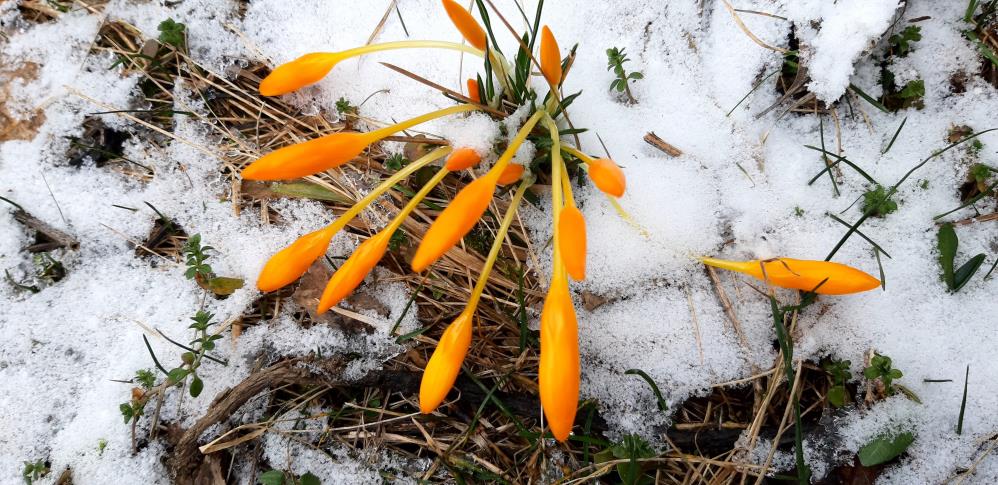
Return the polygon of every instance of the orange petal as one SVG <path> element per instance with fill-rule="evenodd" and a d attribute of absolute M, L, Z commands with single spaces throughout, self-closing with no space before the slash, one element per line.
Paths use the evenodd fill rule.
<path fill-rule="evenodd" d="M 469 78 L 467 82 L 468 97 L 477 103 L 481 103 L 480 95 L 479 90 L 479 86 L 476 80 Z"/>
<path fill-rule="evenodd" d="M 549 83 L 554 86 L 558 86 L 561 80 L 562 74 L 560 50 L 556 40 L 546 24 L 542 29 L 540 45 L 540 63 L 541 71 Z"/>
<path fill-rule="evenodd" d="M 552 434 L 559 441 L 564 442 L 568 437 L 574 424 L 578 401 L 580 374 L 577 321 L 568 288 L 567 280 L 562 276 L 556 276 L 552 281 L 542 310 L 540 334 L 540 355 L 538 375 L 539 392 L 543 410 Z"/>
<path fill-rule="evenodd" d="M 468 43 L 479 50 L 486 50 L 486 36 L 485 32 L 471 14 L 454 0 L 442 0 L 443 5 L 448 15 L 456 27 Z"/>
<path fill-rule="evenodd" d="M 386 231 L 382 231 L 360 244 L 349 258 L 342 264 L 329 281 L 320 299 L 317 310 L 320 315 L 339 303 L 342 299 L 349 295 L 364 279 L 382 258 L 387 249 L 391 234 Z"/>
<path fill-rule="evenodd" d="M 293 282 L 299 278 L 306 272 L 313 262 L 325 253 L 335 232 L 330 225 L 322 229 L 302 236 L 293 243 L 272 256 L 267 262 L 258 277 L 257 288 L 264 292 L 269 292 L 277 290 Z"/>
<path fill-rule="evenodd" d="M 588 175 L 598 189 L 605 193 L 614 197 L 620 197 L 624 194 L 626 187 L 626 179 L 621 169 L 611 159 L 594 159 L 588 164 L 589 168 Z"/>
<path fill-rule="evenodd" d="M 843 264 L 825 261 L 802 260 L 787 258 L 778 258 L 762 263 L 758 260 L 740 262 L 722 260 L 711 258 L 701 258 L 705 264 L 747 274 L 780 287 L 805 291 L 811 291 L 817 287 L 816 294 L 840 295 L 867 291 L 880 286 L 880 280 L 862 271 Z M 762 269 L 765 265 L 765 276 Z"/>
<path fill-rule="evenodd" d="M 284 147 L 267 154 L 243 169 L 241 177 L 245 180 L 281 180 L 298 178 L 314 174 L 337 167 L 354 159 L 373 141 L 369 133 L 343 132 L 328 135 L 305 142 Z"/>
<path fill-rule="evenodd" d="M 454 171 L 466 169 L 476 165 L 481 161 L 481 157 L 474 149 L 468 148 L 460 148 L 452 152 L 452 153 L 446 162 L 445 168 L 450 171 Z"/>
<path fill-rule="evenodd" d="M 473 312 L 464 311 L 446 329 L 426 366 L 421 382 L 419 397 L 421 413 L 428 414 L 435 410 L 446 397 L 456 379 L 471 342 L 472 332 L 472 318 Z"/>
<path fill-rule="evenodd" d="M 496 177 L 490 174 L 479 178 L 465 186 L 437 218 L 427 231 L 412 260 L 412 267 L 415 272 L 421 272 L 438 259 L 461 240 L 474 226 L 488 207 L 496 187 Z"/>
<path fill-rule="evenodd" d="M 333 53 L 310 53 L 277 67 L 265 78 L 261 82 L 259 86 L 260 94 L 266 96 L 275 96 L 287 93 L 317 82 L 327 75 L 339 60 L 338 55 Z"/>
<path fill-rule="evenodd" d="M 497 184 L 503 186 L 516 182 L 520 180 L 525 170 L 525 166 L 515 163 L 510 163 L 504 168 L 497 181 Z"/>
<path fill-rule="evenodd" d="M 575 206 L 568 206 L 563 209 L 559 216 L 558 230 L 559 234 L 559 249 L 567 271 L 575 281 L 580 281 L 585 278 L 586 256 L 586 230 L 584 216 Z"/>

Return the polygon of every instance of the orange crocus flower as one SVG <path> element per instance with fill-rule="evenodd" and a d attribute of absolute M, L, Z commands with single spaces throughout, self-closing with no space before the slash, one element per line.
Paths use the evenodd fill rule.
<path fill-rule="evenodd" d="M 524 165 L 515 163 L 511 163 L 504 168 L 497 181 L 497 185 L 504 186 L 519 181 L 525 171 Z"/>
<path fill-rule="evenodd" d="M 353 253 L 337 270 L 326 286 L 320 299 L 317 310 L 320 315 L 339 303 L 342 299 L 349 295 L 364 279 L 382 258 L 387 249 L 392 232 L 382 231 L 360 244 Z"/>
<path fill-rule="evenodd" d="M 556 40 L 548 26 L 545 25 L 542 29 L 540 44 L 540 68 L 543 75 L 552 86 L 557 87 L 562 79 L 562 72 L 560 50 Z"/>
<path fill-rule="evenodd" d="M 469 307 L 456 318 L 445 330 L 424 371 L 419 392 L 420 409 L 422 413 L 426 414 L 430 413 L 438 407 L 454 384 L 471 342 L 474 308 Z"/>
<path fill-rule="evenodd" d="M 479 90 L 479 86 L 476 80 L 469 78 L 467 82 L 468 97 L 472 100 L 477 103 L 481 103 L 480 95 Z"/>
<path fill-rule="evenodd" d="M 324 254 L 332 238 L 339 229 L 338 225 L 330 225 L 321 229 L 305 235 L 277 253 L 268 260 L 258 277 L 257 286 L 263 293 L 277 290 L 296 280 L 304 274 L 314 261 Z"/>
<path fill-rule="evenodd" d="M 867 291 L 880 286 L 880 281 L 867 273 L 843 264 L 825 261 L 802 260 L 787 258 L 777 258 L 765 261 L 755 260 L 741 262 L 723 260 L 712 258 L 700 258 L 702 262 L 707 265 L 747 274 L 780 287 L 805 291 L 815 290 L 818 294 L 840 295 Z M 765 266 L 765 275 L 762 271 Z"/>
<path fill-rule="evenodd" d="M 306 54 L 296 59 L 276 67 L 268 76 L 261 81 L 259 88 L 260 94 L 266 96 L 276 96 L 288 93 L 319 81 L 324 77 L 340 62 L 346 59 L 374 52 L 410 48 L 437 48 L 457 50 L 480 56 L 483 55 L 483 47 L 477 48 L 450 42 L 413 40 L 368 45 L 338 52 L 322 52 Z"/>
<path fill-rule="evenodd" d="M 605 193 L 614 197 L 620 197 L 624 194 L 626 187 L 626 179 L 621 169 L 611 159 L 593 159 L 587 163 L 588 167 L 588 175 L 598 189 Z"/>
<path fill-rule="evenodd" d="M 443 0 L 442 2 L 447 14 L 465 39 L 472 46 L 483 51 L 486 49 L 487 38 L 484 30 L 466 9 L 453 0 Z"/>
<path fill-rule="evenodd" d="M 551 283 L 542 311 L 540 327 L 540 355 L 538 375 L 539 392 L 543 410 L 552 433 L 557 440 L 563 442 L 568 438 L 574 423 L 578 401 L 580 374 L 580 361 L 578 345 L 578 331 L 576 318 L 566 279 L 563 274 L 555 276 Z"/>
<path fill-rule="evenodd" d="M 480 109 L 474 105 L 464 104 L 449 107 L 419 116 L 390 126 L 366 133 L 346 132 L 335 133 L 305 142 L 280 148 L 262 157 L 243 169 L 242 178 L 248 180 L 277 180 L 294 179 L 314 174 L 337 167 L 354 159 L 369 145 L 395 133 L 409 128 L 418 124 L 448 115 Z"/>
<path fill-rule="evenodd" d="M 574 280 L 579 281 L 585 279 L 586 255 L 586 230 L 584 216 L 575 206 L 566 206 L 561 212 L 558 224 L 559 237 L 559 245 L 566 269 Z"/>
<path fill-rule="evenodd" d="M 445 166 L 450 171 L 456 171 L 466 169 L 474 166 L 481 162 L 481 156 L 473 148 L 459 148 L 453 152 L 447 160 Z"/>
<path fill-rule="evenodd" d="M 487 208 L 493 196 L 496 186 L 498 175 L 491 172 L 465 186 L 441 213 L 427 231 L 412 260 L 412 267 L 414 271 L 421 272 L 451 248 L 472 229 Z"/>

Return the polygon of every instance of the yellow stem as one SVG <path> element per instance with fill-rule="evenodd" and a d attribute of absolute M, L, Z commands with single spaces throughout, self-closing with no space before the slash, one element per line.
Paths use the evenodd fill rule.
<path fill-rule="evenodd" d="M 698 258 L 702 263 L 706 265 L 737 272 L 746 273 L 751 270 L 753 265 L 760 263 L 757 261 L 749 261 L 745 262 L 724 260 L 715 258 L 702 257 Z"/>
<path fill-rule="evenodd" d="M 336 233 L 340 230 L 371 203 L 379 197 L 385 191 L 421 168 L 447 155 L 451 151 L 451 147 L 445 146 L 436 149 L 409 164 L 384 181 L 384 182 L 359 201 L 354 204 L 350 209 L 326 227 L 326 230 Z"/>
<path fill-rule="evenodd" d="M 566 167 L 563 161 L 562 172 L 562 188 L 564 192 L 566 200 L 565 205 L 571 207 L 576 207 L 571 187 L 571 183 L 569 175 Z"/>
<path fill-rule="evenodd" d="M 334 53 L 342 58 L 341 60 L 370 53 L 382 51 L 412 48 L 435 48 L 457 50 L 481 57 L 483 56 L 483 52 L 469 45 L 451 42 L 426 40 L 410 40 L 406 41 L 399 41 L 368 45 L 342 51 Z"/>
<path fill-rule="evenodd" d="M 536 124 L 546 113 L 542 110 L 537 110 L 527 121 L 518 132 L 507 148 L 494 165 L 487 175 L 491 176 L 498 177 L 509 163 L 515 155 L 519 147 L 528 136 Z"/>
<path fill-rule="evenodd" d="M 450 171 L 443 166 L 412 198 L 407 204 L 396 216 L 388 226 L 384 230 L 393 233 L 397 230 L 412 211 L 416 208 L 435 186 L 439 184 L 442 180 Z"/>
<path fill-rule="evenodd" d="M 593 158 L 573 147 L 566 145 L 562 145 L 561 149 L 567 152 L 580 160 L 587 165 L 593 161 Z M 587 171 L 589 166 L 586 166 Z"/>
<path fill-rule="evenodd" d="M 563 206 L 563 184 L 561 183 L 564 164 L 561 154 L 561 148 L 560 137 L 557 125 L 551 117 L 545 113 L 545 121 L 550 133 L 552 141 L 551 157 L 552 173 L 552 203 L 553 225 L 553 256 L 554 278 L 564 277 L 565 269 L 560 252 L 560 236 L 558 231 L 560 216 Z"/>
<path fill-rule="evenodd" d="M 368 133 L 371 138 L 375 140 L 389 136 L 397 132 L 405 130 L 419 124 L 452 114 L 482 109 L 479 106 L 470 104 L 460 104 L 421 115 Z"/>
<path fill-rule="evenodd" d="M 504 242 L 505 238 L 524 195 L 528 187 L 533 183 L 533 179 L 525 179 L 521 183 L 513 197 L 499 228 L 481 273 L 469 299 L 465 312 L 474 312 L 487 283 L 488 278 Z"/>

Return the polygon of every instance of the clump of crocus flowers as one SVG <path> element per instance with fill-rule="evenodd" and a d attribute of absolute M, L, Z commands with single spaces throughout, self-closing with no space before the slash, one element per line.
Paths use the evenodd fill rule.
<path fill-rule="evenodd" d="M 467 80 L 468 102 L 448 107 L 369 132 L 339 132 L 273 151 L 242 169 L 245 180 L 286 180 L 317 174 L 348 163 L 373 144 L 396 133 L 440 117 L 481 110 L 493 113 L 511 98 L 524 102 L 537 98 L 526 79 L 530 74 L 530 61 L 534 61 L 550 91 L 521 126 L 489 170 L 459 191 L 425 233 L 410 263 L 414 272 L 424 271 L 457 244 L 473 229 L 488 207 L 498 187 L 518 183 L 465 308 L 446 328 L 424 371 L 418 400 L 422 413 L 431 413 L 442 403 L 453 386 L 470 346 L 476 309 L 505 238 L 527 189 L 536 181 L 536 175 L 512 159 L 527 137 L 550 137 L 549 155 L 553 234 L 553 271 L 541 315 L 538 381 L 543 411 L 553 436 L 563 442 L 571 433 L 578 404 L 580 369 L 577 322 L 568 282 L 586 278 L 586 224 L 573 196 L 565 154 L 569 155 L 625 218 L 616 199 L 625 194 L 626 180 L 622 170 L 609 158 L 595 158 L 561 140 L 558 122 L 566 107 L 559 91 L 570 62 L 563 62 L 556 39 L 547 25 L 540 29 L 538 59 L 522 44 L 516 65 L 509 63 L 498 50 L 489 47 L 489 37 L 468 11 L 452 0 L 442 0 L 444 9 L 468 44 L 433 41 L 404 41 L 375 44 L 339 52 L 307 54 L 274 69 L 260 84 L 260 94 L 271 96 L 285 94 L 321 80 L 342 60 L 374 52 L 410 48 L 442 48 L 466 52 L 486 59 L 486 80 Z M 450 172 L 477 167 L 483 156 L 471 148 L 444 146 L 431 151 L 398 170 L 326 227 L 304 235 L 269 259 L 257 279 L 257 288 L 270 293 L 296 281 L 326 252 L 333 237 L 382 194 L 417 171 L 445 159 L 438 170 L 385 227 L 362 243 L 331 277 L 316 308 L 320 314 L 337 305 L 358 287 L 386 253 L 391 237 L 411 213 Z M 786 259 L 740 262 L 701 258 L 705 264 L 747 273 L 780 286 L 837 295 L 874 288 L 880 282 L 863 272 L 839 264 Z M 492 87 L 493 75 L 504 92 L 505 100 Z"/>
<path fill-rule="evenodd" d="M 476 309 L 505 238 L 527 189 L 537 180 L 535 175 L 513 159 L 519 148 L 529 137 L 549 137 L 552 145 L 549 153 L 551 194 L 554 233 L 553 272 L 541 319 L 541 350 L 538 379 L 543 410 L 554 438 L 564 442 L 571 432 L 577 408 L 580 373 L 577 324 L 568 282 L 585 278 L 586 242 L 585 221 L 573 198 L 567 164 L 561 152 L 567 153 L 588 175 L 596 187 L 612 198 L 623 196 L 626 185 L 624 174 L 612 160 L 591 157 L 577 148 L 562 144 L 556 118 L 566 110 L 558 91 L 565 74 L 560 49 L 550 29 L 545 25 L 539 34 L 539 60 L 533 60 L 550 90 L 542 105 L 536 106 L 488 171 L 460 190 L 427 230 L 411 261 L 413 271 L 423 272 L 468 234 L 486 211 L 498 187 L 518 183 L 466 307 L 445 330 L 424 372 L 419 395 L 420 411 L 430 414 L 442 403 L 455 382 L 471 343 Z M 502 100 L 491 84 L 493 74 L 502 89 L 525 101 L 530 64 L 514 66 L 488 44 L 488 36 L 471 14 L 452 0 L 442 0 L 444 9 L 468 44 L 433 41 L 404 41 L 370 45 L 340 52 L 307 54 L 276 69 L 260 83 L 260 93 L 267 96 L 281 95 L 319 81 L 344 59 L 384 50 L 410 48 L 440 48 L 457 50 L 486 58 L 487 81 L 468 79 L 468 103 L 458 104 L 369 132 L 340 132 L 272 151 L 244 168 L 241 176 L 248 180 L 274 180 L 293 179 L 330 170 L 353 160 L 372 144 L 401 131 L 436 118 L 479 110 L 495 113 Z M 259 275 L 256 286 L 263 291 L 274 291 L 296 281 L 325 253 L 332 238 L 379 196 L 418 170 L 444 159 L 445 163 L 384 228 L 363 242 L 334 273 L 319 300 L 317 312 L 324 312 L 338 304 L 359 286 L 386 253 L 391 237 L 409 215 L 450 172 L 472 168 L 482 163 L 482 156 L 471 148 L 443 146 L 427 153 L 395 173 L 326 227 L 305 235 L 270 258 Z M 520 55 L 535 59 L 524 48 Z"/>

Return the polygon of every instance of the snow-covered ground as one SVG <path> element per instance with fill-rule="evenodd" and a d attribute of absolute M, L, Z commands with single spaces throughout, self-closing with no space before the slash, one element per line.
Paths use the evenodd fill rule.
<path fill-rule="evenodd" d="M 644 433 L 665 422 L 647 385 L 622 371 L 641 368 L 657 381 L 670 405 L 770 366 L 775 357 L 769 304 L 730 274 L 721 274 L 746 338 L 740 343 L 695 256 L 719 254 L 732 260 L 785 256 L 822 260 L 846 230 L 826 213 L 855 221 L 861 205 L 849 206 L 870 187 L 862 177 L 843 166 L 837 197 L 827 177 L 806 184 L 824 165 L 810 145 L 822 145 L 818 117 L 764 110 L 780 98 L 772 78 L 726 116 L 761 77 L 781 67 L 783 55 L 759 44 L 785 48 L 792 20 L 800 25 L 801 55 L 812 74 L 808 89 L 827 103 L 848 95 L 824 121 L 824 146 L 847 157 L 887 187 L 945 144 L 953 126 L 967 125 L 977 131 L 998 126 L 997 88 L 976 77 L 980 56 L 962 34 L 966 1 L 909 0 L 896 29 L 918 18 L 922 36 L 910 54 L 889 65 L 900 85 L 917 78 L 925 81 L 924 108 L 882 113 L 847 90 L 850 83 L 877 97 L 883 34 L 902 11 L 895 0 L 743 1 L 732 6 L 784 16 L 738 15 L 759 42 L 746 35 L 722 1 L 697 2 L 548 0 L 543 15 L 564 48 L 580 44 L 564 92 L 584 91 L 570 110 L 586 151 L 602 153 L 597 133 L 628 176 L 628 191 L 620 202 L 649 234 L 643 235 L 627 224 L 591 186 L 577 194 L 589 227 L 590 268 L 585 282 L 574 287 L 611 298 L 593 313 L 578 308 L 583 366 L 582 397 L 598 399 L 614 433 Z M 129 431 L 118 410 L 129 386 L 114 382 L 151 365 L 141 339 L 144 326 L 183 335 L 201 293 L 172 262 L 154 265 L 136 256 L 128 241 L 145 239 L 155 218 L 146 201 L 219 250 L 211 261 L 217 273 L 253 281 L 267 256 L 328 218 L 318 203 L 290 199 L 274 205 L 289 225 L 268 227 L 254 212 L 234 216 L 230 201 L 218 198 L 227 182 L 219 173 L 219 160 L 178 142 L 163 150 L 133 138 L 126 145 L 126 157 L 156 170 L 148 184 L 92 166 L 69 167 L 64 156 L 85 115 L 101 110 L 76 92 L 118 109 L 134 109 L 138 80 L 108 69 L 114 58 L 87 54 L 102 22 L 122 18 L 155 39 L 157 24 L 169 17 L 186 24 L 192 57 L 216 73 L 252 60 L 278 64 L 308 52 L 341 50 L 366 43 L 389 1 L 252 0 L 241 16 L 237 2 L 197 0 L 178 2 L 111 1 L 98 15 L 77 7 L 50 23 L 31 25 L 19 17 L 16 0 L 0 1 L 0 74 L 29 62 L 40 64 L 36 77 L 4 86 L 6 111 L 25 118 L 41 109 L 46 119 L 33 139 L 0 142 L 0 194 L 82 241 L 79 250 L 59 252 L 69 276 L 33 295 L 0 283 L 0 483 L 18 483 L 24 461 L 48 458 L 56 472 L 71 466 L 75 483 L 167 483 L 160 444 L 131 456 Z M 817 458 L 831 446 L 844 458 L 884 431 L 910 430 L 918 437 L 905 458 L 879 478 L 884 483 L 938 483 L 969 467 L 980 454 L 979 443 L 998 432 L 998 362 L 994 358 L 998 281 L 981 278 L 998 254 L 998 234 L 990 221 L 959 227 L 959 263 L 978 253 L 988 254 L 984 269 L 959 292 L 950 294 L 940 279 L 934 216 L 959 205 L 958 189 L 972 163 L 998 164 L 998 134 L 988 133 L 975 159 L 963 145 L 929 162 L 900 187 L 898 212 L 868 221 L 861 230 L 893 256 L 882 258 L 887 290 L 822 300 L 800 318 L 795 357 L 816 361 L 825 356 L 851 360 L 855 379 L 870 348 L 890 357 L 922 404 L 898 396 L 848 413 L 836 422 L 837 442 L 805 441 L 817 476 L 830 466 Z M 288 96 L 308 112 L 335 113 L 335 100 L 365 101 L 359 114 L 378 121 L 400 120 L 449 105 L 450 101 L 375 62 L 388 61 L 456 90 L 481 66 L 452 52 L 400 51 L 346 61 L 317 85 Z M 205 389 L 200 398 L 164 405 L 165 414 L 196 419 L 218 393 L 248 375 L 261 348 L 290 354 L 360 352 L 367 370 L 405 350 L 387 334 L 409 297 L 402 284 L 379 286 L 379 298 L 391 309 L 374 334 L 348 337 L 325 328 L 300 329 L 288 315 L 245 332 L 235 347 L 224 338 L 220 351 L 233 365 L 205 367 Z M 399 0 L 398 8 L 413 39 L 460 40 L 436 0 Z M 0 203 L 0 267 L 20 279 L 31 267 L 29 231 L 13 220 L 13 208 Z M 638 104 L 629 105 L 607 89 L 614 75 L 606 70 L 606 48 L 624 47 L 644 79 L 630 85 Z M 871 245 L 853 236 L 834 259 L 879 274 Z M 381 482 L 376 472 L 341 458 L 321 471 L 346 483 Z M 211 308 L 223 323 L 241 315 L 259 293 L 249 285 Z M 211 147 L 211 131 L 188 117 L 175 116 L 175 133 Z M 549 214 L 534 208 L 524 214 L 539 248 L 550 237 Z M 998 482 L 998 453 L 983 458 L 967 483 Z M 420 129 L 467 140 L 468 128 L 450 119 Z M 672 158 L 641 140 L 651 130 L 684 152 Z M 392 14 L 379 34 L 378 41 L 404 39 L 403 27 Z M 955 433 L 967 365 L 971 375 L 962 436 Z M 520 29 L 522 22 L 511 0 L 495 2 Z M 268 438 L 268 456 L 285 457 L 287 444 Z M 955 93 L 950 81 L 960 71 L 969 75 L 964 92 Z M 151 337 L 152 346 L 164 355 L 172 352 L 169 342 Z M 341 255 L 356 242 L 337 237 L 334 250 Z M 904 119 L 906 124 L 887 154 L 882 153 Z M 127 127 L 122 117 L 103 116 L 111 126 Z M 477 119 L 480 133 L 497 132 Z M 947 383 L 924 383 L 922 379 L 953 379 Z M 966 208 L 952 219 L 974 215 Z"/>

